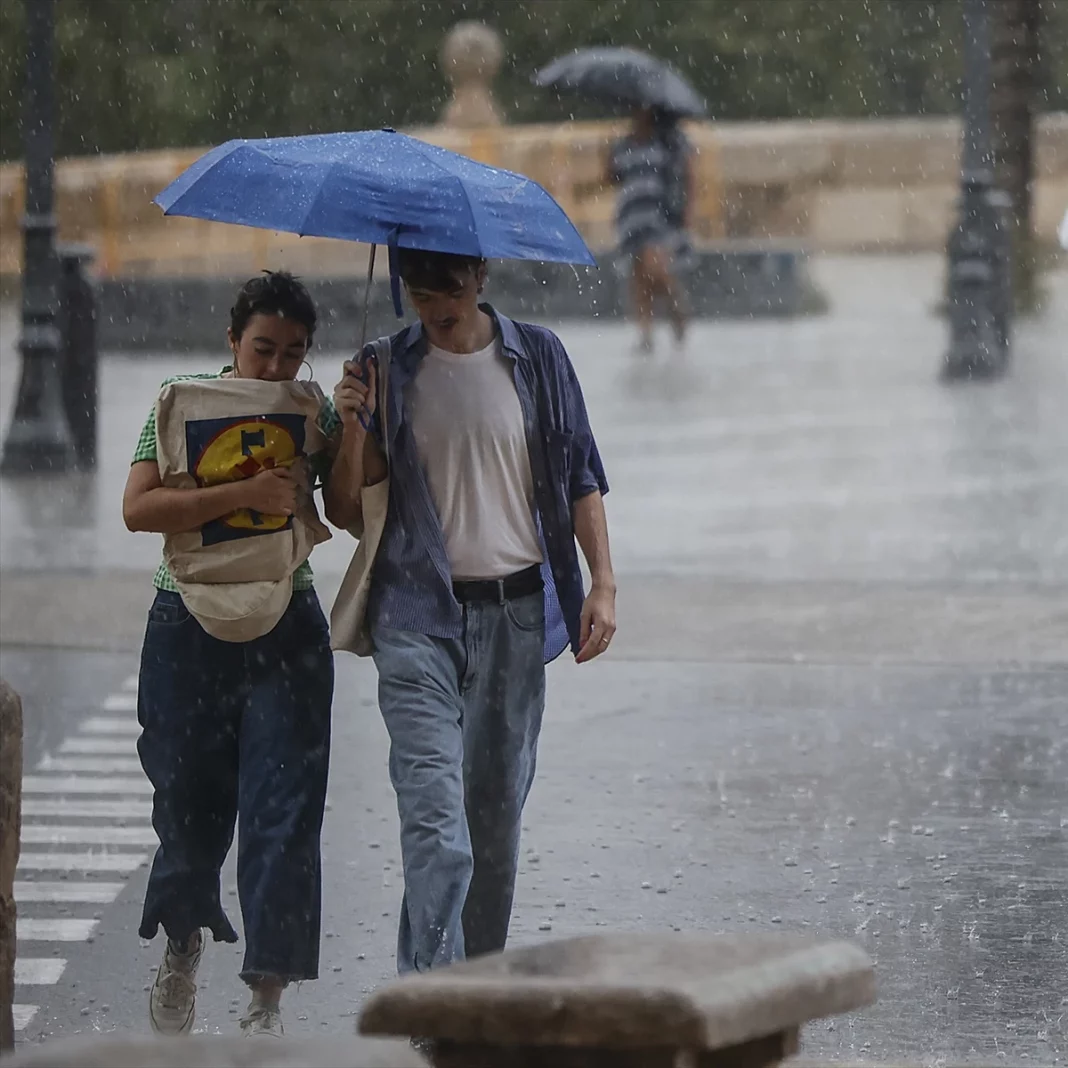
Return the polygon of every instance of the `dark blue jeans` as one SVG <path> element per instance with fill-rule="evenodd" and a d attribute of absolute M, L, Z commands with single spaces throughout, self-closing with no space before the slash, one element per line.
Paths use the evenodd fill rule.
<path fill-rule="evenodd" d="M 220 901 L 220 872 L 238 824 L 238 889 L 246 940 L 242 978 L 272 976 L 287 981 L 314 979 L 318 973 L 321 900 L 320 840 L 328 773 L 333 671 L 327 624 L 314 591 L 295 592 L 284 616 L 270 633 L 249 643 L 229 643 L 210 637 L 190 614 L 178 594 L 159 590 L 150 612 L 142 654 L 138 699 L 140 761 L 154 787 L 153 824 L 161 843 L 153 861 L 139 934 L 152 939 L 161 924 L 170 938 L 182 941 L 198 928 L 209 928 L 217 941 L 238 941 Z"/>

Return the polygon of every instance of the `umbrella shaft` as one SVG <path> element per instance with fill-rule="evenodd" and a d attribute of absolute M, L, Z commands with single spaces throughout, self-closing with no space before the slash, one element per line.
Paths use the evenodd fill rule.
<path fill-rule="evenodd" d="M 377 244 L 372 244 L 370 249 L 367 278 L 365 289 L 361 336 L 359 352 L 362 353 L 367 341 L 367 332 L 369 312 L 369 303 L 375 263 Z"/>

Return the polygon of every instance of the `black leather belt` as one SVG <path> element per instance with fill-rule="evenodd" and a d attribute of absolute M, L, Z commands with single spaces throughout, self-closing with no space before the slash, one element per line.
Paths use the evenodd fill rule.
<path fill-rule="evenodd" d="M 528 568 L 501 579 L 485 580 L 453 581 L 453 591 L 456 598 L 460 603 L 481 602 L 496 602 L 502 604 L 507 601 L 521 598 L 541 591 L 543 587 L 540 565 L 533 565 Z"/>

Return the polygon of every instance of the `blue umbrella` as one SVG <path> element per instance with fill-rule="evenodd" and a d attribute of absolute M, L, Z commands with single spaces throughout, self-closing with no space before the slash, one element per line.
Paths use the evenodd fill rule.
<path fill-rule="evenodd" d="M 573 223 L 546 190 L 529 178 L 480 163 L 450 151 L 389 130 L 276 138 L 232 140 L 206 153 L 154 198 L 164 213 L 314 236 L 389 245 L 394 305 L 402 315 L 394 252 L 398 246 L 481 257 L 592 264 L 596 262 Z"/>

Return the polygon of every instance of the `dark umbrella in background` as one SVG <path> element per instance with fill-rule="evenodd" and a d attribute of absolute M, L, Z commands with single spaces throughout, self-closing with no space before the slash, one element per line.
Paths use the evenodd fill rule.
<path fill-rule="evenodd" d="M 670 66 L 652 55 L 628 48 L 587 48 L 558 58 L 536 73 L 533 78 L 534 84 L 560 92 L 575 93 L 619 104 L 651 108 L 679 118 L 698 118 L 708 114 L 705 102 L 682 76 Z"/>

